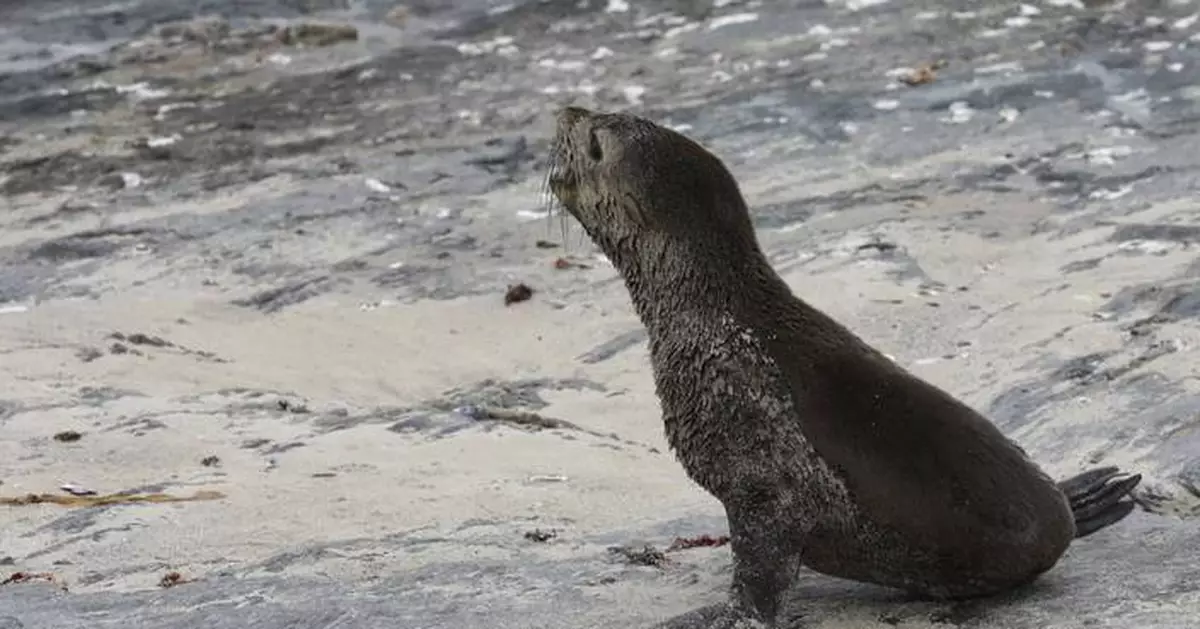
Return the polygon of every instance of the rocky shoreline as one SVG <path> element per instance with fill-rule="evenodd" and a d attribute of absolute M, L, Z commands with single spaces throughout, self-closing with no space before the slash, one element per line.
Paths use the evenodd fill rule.
<path fill-rule="evenodd" d="M 976 405 L 1058 477 L 1107 463 L 1143 473 L 1139 513 L 1080 543 L 1040 584 L 1007 600 L 943 606 L 807 574 L 795 591 L 791 627 L 1190 628 L 1199 610 L 1200 384 L 1194 369 L 1200 338 L 1200 213 L 1196 208 L 1196 120 L 1200 119 L 1200 6 L 1192 2 L 821 2 L 557 0 L 521 3 L 317 0 L 58 2 L 0 6 L 0 383 L 0 627 L 207 627 L 610 628 L 646 625 L 722 597 L 730 566 L 719 505 L 688 482 L 664 445 L 641 332 L 618 278 L 577 229 L 549 215 L 542 185 L 552 109 L 562 103 L 636 111 L 686 132 L 719 153 L 743 185 L 768 255 L 795 290 L 915 371 Z"/>

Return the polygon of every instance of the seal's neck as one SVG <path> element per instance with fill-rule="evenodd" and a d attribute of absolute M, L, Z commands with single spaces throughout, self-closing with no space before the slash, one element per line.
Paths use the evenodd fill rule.
<path fill-rule="evenodd" d="M 744 314 L 752 312 L 764 303 L 779 303 L 780 298 L 792 295 L 787 286 L 772 268 L 756 242 L 730 240 L 709 245 L 684 246 L 677 242 L 665 247 L 653 238 L 639 238 L 635 246 L 605 247 L 607 255 L 620 272 L 639 317 L 648 329 L 670 336 L 685 317 Z"/>

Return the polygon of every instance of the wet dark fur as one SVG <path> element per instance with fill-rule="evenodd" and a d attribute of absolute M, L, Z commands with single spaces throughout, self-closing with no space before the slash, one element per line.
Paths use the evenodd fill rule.
<path fill-rule="evenodd" d="M 1126 497 L 1140 479 L 1105 467 L 1056 484 L 985 418 L 940 389 L 913 376 L 826 315 L 795 297 L 761 252 L 739 186 L 718 158 L 688 138 L 640 118 L 568 108 L 560 111 L 548 187 L 617 267 L 650 337 L 650 355 L 668 441 L 691 478 L 721 501 L 727 511 L 735 560 L 731 606 L 678 619 L 668 626 L 727 626 L 744 615 L 773 624 L 782 595 L 800 565 L 831 575 L 889 586 L 932 597 L 961 598 L 991 595 L 1028 583 L 1054 565 L 1072 540 L 1122 519 L 1134 506 Z"/>

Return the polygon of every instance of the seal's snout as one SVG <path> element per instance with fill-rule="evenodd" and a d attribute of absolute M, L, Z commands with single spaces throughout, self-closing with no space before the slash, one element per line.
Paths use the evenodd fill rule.
<path fill-rule="evenodd" d="M 566 106 L 559 110 L 556 116 L 558 123 L 560 129 L 569 129 L 582 120 L 592 116 L 592 112 L 586 109 L 575 106 Z"/>
<path fill-rule="evenodd" d="M 568 189 L 573 188 L 575 181 L 575 175 L 571 166 L 576 162 L 571 157 L 573 143 L 572 139 L 577 125 L 594 116 L 594 113 L 581 107 L 571 106 L 562 107 L 556 114 L 557 131 L 554 143 L 549 179 L 551 190 L 566 204 Z"/>
<path fill-rule="evenodd" d="M 594 114 L 581 107 L 567 106 L 558 110 L 555 115 L 557 127 L 552 146 L 550 162 L 546 182 L 549 191 L 569 212 L 573 206 L 576 198 L 576 175 L 573 170 L 574 161 L 571 156 L 572 150 L 572 135 L 576 125 Z"/>

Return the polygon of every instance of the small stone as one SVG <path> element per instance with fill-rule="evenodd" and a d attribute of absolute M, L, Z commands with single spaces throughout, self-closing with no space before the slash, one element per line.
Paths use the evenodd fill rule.
<path fill-rule="evenodd" d="M 84 347 L 76 352 L 76 356 L 81 361 L 86 363 L 91 362 L 103 356 L 103 352 L 97 348 L 91 347 Z"/>
<path fill-rule="evenodd" d="M 70 443 L 79 441 L 82 437 L 82 433 L 72 430 L 58 432 L 53 436 L 54 440 L 64 443 Z"/>
<path fill-rule="evenodd" d="M 547 542 L 557 536 L 557 532 L 553 530 L 545 531 L 541 529 L 535 529 L 524 533 L 524 538 L 530 541 L 541 543 Z"/>
<path fill-rule="evenodd" d="M 504 297 L 504 304 L 507 306 L 529 300 L 533 294 L 533 289 L 523 283 L 519 283 L 514 285 L 510 285 L 507 290 Z"/>

